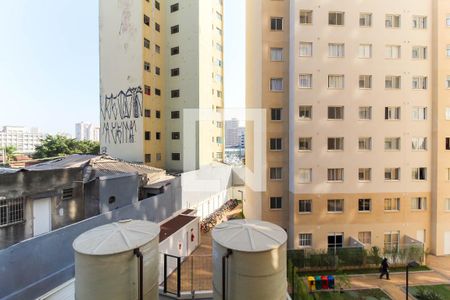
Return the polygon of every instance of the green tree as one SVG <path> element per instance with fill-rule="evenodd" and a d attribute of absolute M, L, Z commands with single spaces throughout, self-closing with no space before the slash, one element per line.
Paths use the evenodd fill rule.
<path fill-rule="evenodd" d="M 60 135 L 52 136 L 50 135 L 41 141 L 41 145 L 37 146 L 33 158 L 45 158 L 62 156 L 74 154 L 99 154 L 100 146 L 98 142 L 88 141 L 79 141 L 72 139 Z"/>
<path fill-rule="evenodd" d="M 3 148 L 0 148 L 0 150 L 4 150 L 4 152 L 6 155 L 6 161 L 8 162 L 14 160 L 15 156 L 14 153 L 18 150 L 13 146 L 7 146 Z"/>

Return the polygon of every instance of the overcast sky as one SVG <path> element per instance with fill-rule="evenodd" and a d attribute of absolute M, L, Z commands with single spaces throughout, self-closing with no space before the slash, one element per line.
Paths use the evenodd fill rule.
<path fill-rule="evenodd" d="M 99 109 L 98 0 L 15 0 L 0 2 L 0 126 L 11 125 L 38 127 L 45 132 L 51 133 L 66 132 L 74 135 L 74 124 L 81 121 L 99 123 Z M 245 0 L 224 0 L 225 10 L 225 60 L 225 83 L 226 87 L 225 98 L 226 107 L 243 107 L 244 87 L 244 46 L 245 33 L 244 18 Z"/>

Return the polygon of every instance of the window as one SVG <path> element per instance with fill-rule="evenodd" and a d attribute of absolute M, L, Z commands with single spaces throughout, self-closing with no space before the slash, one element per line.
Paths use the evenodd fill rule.
<path fill-rule="evenodd" d="M 387 211 L 399 211 L 400 209 L 400 198 L 385 198 L 384 201 L 384 210 Z"/>
<path fill-rule="evenodd" d="M 328 75 L 328 88 L 331 89 L 343 89 L 344 87 L 344 75 Z"/>
<path fill-rule="evenodd" d="M 312 24 L 313 16 L 313 11 L 309 10 L 300 10 L 300 24 Z"/>
<path fill-rule="evenodd" d="M 144 93 L 147 95 L 151 95 L 151 90 L 150 86 L 145 85 L 144 88 Z"/>
<path fill-rule="evenodd" d="M 371 244 L 371 232 L 369 231 L 365 231 L 363 232 L 359 232 L 358 235 L 358 239 L 361 243 L 366 244 Z"/>
<path fill-rule="evenodd" d="M 385 79 L 385 88 L 388 89 L 400 89 L 401 87 L 401 76 L 386 76 Z"/>
<path fill-rule="evenodd" d="M 385 168 L 385 173 L 384 171 L 385 176 L 385 180 L 388 181 L 396 181 L 400 180 L 400 168 Z"/>
<path fill-rule="evenodd" d="M 385 23 L 385 27 L 388 28 L 399 28 L 401 24 L 401 19 L 400 15 L 395 15 L 390 14 L 386 15 Z"/>
<path fill-rule="evenodd" d="M 276 62 L 282 61 L 283 59 L 283 48 L 271 48 L 271 61 Z"/>
<path fill-rule="evenodd" d="M 343 247 L 343 243 L 344 237 L 343 233 L 329 233 L 327 238 L 328 242 L 328 250 L 333 250 L 335 254 L 337 248 L 341 248 Z"/>
<path fill-rule="evenodd" d="M 425 137 L 413 137 L 412 140 L 412 150 L 417 151 L 426 151 L 427 149 L 427 138 Z"/>
<path fill-rule="evenodd" d="M 146 15 L 144 15 L 144 24 L 148 26 L 150 25 L 150 18 Z"/>
<path fill-rule="evenodd" d="M 329 151 L 340 151 L 344 150 L 344 138 L 342 137 L 330 137 L 332 138 L 328 138 L 327 146 Z"/>
<path fill-rule="evenodd" d="M 170 6 L 170 11 L 171 13 L 175 12 L 179 10 L 179 3 L 176 3 Z"/>
<path fill-rule="evenodd" d="M 160 116 L 160 112 L 161 111 L 157 110 L 155 112 L 156 119 L 157 117 L 159 120 Z"/>
<path fill-rule="evenodd" d="M 423 60 L 427 59 L 427 47 L 421 46 L 414 46 L 412 49 L 412 58 L 414 59 Z"/>
<path fill-rule="evenodd" d="M 311 247 L 312 245 L 312 233 L 300 233 L 299 236 L 299 246 L 302 247 Z"/>
<path fill-rule="evenodd" d="M 299 118 L 303 120 L 311 120 L 312 118 L 312 106 L 299 106 Z"/>
<path fill-rule="evenodd" d="M 401 55 L 401 46 L 397 45 L 387 45 L 385 48 L 385 58 L 388 59 L 400 59 Z"/>
<path fill-rule="evenodd" d="M 156 132 L 156 140 L 160 140 L 161 137 L 161 133 L 160 132 Z"/>
<path fill-rule="evenodd" d="M 359 24 L 362 27 L 370 27 L 372 24 L 372 14 L 370 13 L 360 13 Z"/>
<path fill-rule="evenodd" d="M 447 76 L 445 84 L 447 89 L 450 89 L 450 76 Z"/>
<path fill-rule="evenodd" d="M 299 213 L 311 213 L 312 211 L 312 200 L 299 200 Z"/>
<path fill-rule="evenodd" d="M 328 23 L 330 25 L 336 25 L 340 26 L 344 25 L 344 12 L 329 12 Z"/>
<path fill-rule="evenodd" d="M 270 150 L 282 150 L 282 139 L 280 138 L 271 138 L 270 141 Z"/>
<path fill-rule="evenodd" d="M 160 53 L 160 46 L 159 45 L 155 45 L 155 51 L 156 53 Z"/>
<path fill-rule="evenodd" d="M 359 88 L 362 89 L 371 89 L 372 87 L 372 75 L 359 75 Z"/>
<path fill-rule="evenodd" d="M 178 111 L 171 111 L 171 119 L 179 119 L 180 117 L 180 112 Z"/>
<path fill-rule="evenodd" d="M 179 53 L 179 47 L 172 47 L 171 50 L 171 55 L 178 55 Z"/>
<path fill-rule="evenodd" d="M 180 153 L 172 153 L 171 156 L 172 156 L 172 160 L 175 161 L 179 161 L 180 159 Z"/>
<path fill-rule="evenodd" d="M 282 110 L 281 108 L 271 108 L 271 120 L 274 121 L 279 121 L 281 120 L 281 116 Z"/>
<path fill-rule="evenodd" d="M 401 142 L 400 137 L 388 137 L 386 138 L 385 139 L 385 150 L 400 150 L 400 146 Z"/>
<path fill-rule="evenodd" d="M 331 120 L 343 120 L 344 118 L 344 106 L 329 106 L 328 109 L 328 119 Z"/>
<path fill-rule="evenodd" d="M 145 109 L 144 113 L 145 117 L 150 118 L 151 116 L 151 110 L 147 109 Z"/>
<path fill-rule="evenodd" d="M 343 212 L 344 204 L 344 200 L 342 199 L 329 199 L 327 203 L 327 211 L 332 213 L 339 212 Z"/>
<path fill-rule="evenodd" d="M 446 198 L 445 201 L 445 209 L 446 211 L 450 211 L 450 198 Z"/>
<path fill-rule="evenodd" d="M 446 150 L 450 150 L 450 137 L 446 137 L 445 140 L 445 144 Z"/>
<path fill-rule="evenodd" d="M 360 44 L 359 46 L 358 53 L 358 57 L 361 58 L 367 59 L 372 57 L 372 45 L 370 44 Z"/>
<path fill-rule="evenodd" d="M 144 38 L 144 47 L 148 49 L 150 48 L 150 41 L 148 39 Z"/>
<path fill-rule="evenodd" d="M 300 170 L 299 168 L 299 182 L 302 183 L 311 183 L 312 179 L 312 169 L 305 168 L 301 168 Z"/>
<path fill-rule="evenodd" d="M 275 168 L 270 168 L 270 179 L 273 180 L 281 180 L 282 178 L 282 168 L 280 167 L 273 167 Z"/>
<path fill-rule="evenodd" d="M 426 197 L 415 197 L 411 198 L 411 209 L 414 210 L 426 210 Z"/>
<path fill-rule="evenodd" d="M 172 132 L 172 140 L 179 140 L 180 138 L 180 132 Z"/>
<path fill-rule="evenodd" d="M 427 88 L 427 77 L 423 76 L 414 76 L 412 79 L 412 88 L 415 89 L 419 89 L 426 90 Z"/>
<path fill-rule="evenodd" d="M 331 168 L 327 170 L 327 180 L 330 181 L 343 181 L 344 179 L 344 169 L 342 168 Z"/>
<path fill-rule="evenodd" d="M 427 180 L 427 168 L 423 167 L 419 167 L 421 168 L 413 168 L 412 171 L 412 179 L 415 180 Z"/>
<path fill-rule="evenodd" d="M 151 140 L 151 133 L 149 131 L 145 131 L 145 135 L 144 133 L 145 137 L 145 140 Z"/>
<path fill-rule="evenodd" d="M 413 16 L 412 25 L 413 28 L 416 29 L 426 29 L 427 27 L 427 17 L 425 16 Z"/>
<path fill-rule="evenodd" d="M 364 151 L 371 151 L 372 141 L 371 137 L 361 137 L 359 138 L 358 139 L 358 149 Z"/>
<path fill-rule="evenodd" d="M 395 231 L 391 232 L 386 232 L 384 235 L 384 251 L 396 251 L 399 249 L 400 233 L 399 231 Z"/>
<path fill-rule="evenodd" d="M 371 120 L 372 118 L 372 107 L 370 106 L 366 106 L 362 107 L 359 107 L 359 119 L 362 120 Z"/>
<path fill-rule="evenodd" d="M 145 163 L 151 163 L 151 154 L 145 154 Z"/>
<path fill-rule="evenodd" d="M 171 90 L 171 98 L 176 98 L 180 97 L 180 90 Z"/>
<path fill-rule="evenodd" d="M 450 27 L 450 16 L 447 16 L 446 19 L 446 26 L 449 27 Z"/>
<path fill-rule="evenodd" d="M 371 181 L 371 168 L 359 168 L 358 173 L 358 180 L 361 181 Z"/>
<path fill-rule="evenodd" d="M 281 209 L 282 207 L 282 197 L 270 197 L 270 209 Z"/>
<path fill-rule="evenodd" d="M 302 88 L 312 88 L 312 74 L 300 74 L 299 77 L 299 87 Z"/>
<path fill-rule="evenodd" d="M 178 68 L 173 68 L 175 69 L 171 69 L 171 76 L 174 77 L 179 76 L 180 74 L 180 69 Z"/>
<path fill-rule="evenodd" d="M 223 47 L 222 44 L 218 43 L 216 43 L 216 50 L 219 50 L 217 51 L 222 52 L 223 51 Z"/>
<path fill-rule="evenodd" d="M 311 57 L 312 55 L 313 49 L 312 51 L 313 46 L 312 42 L 300 42 L 299 51 L 299 56 L 304 57 Z"/>
<path fill-rule="evenodd" d="M 415 120 L 426 120 L 427 118 L 427 107 L 413 107 L 412 110 L 412 119 Z"/>
<path fill-rule="evenodd" d="M 283 91 L 283 79 L 281 78 L 271 78 L 270 83 L 270 90 L 273 92 L 278 92 Z"/>
<path fill-rule="evenodd" d="M 358 199 L 358 211 L 361 212 L 370 212 L 371 210 L 371 199 Z"/>
<path fill-rule="evenodd" d="M 299 151 L 311 151 L 312 149 L 312 138 L 310 137 L 300 137 L 299 140 Z"/>
<path fill-rule="evenodd" d="M 223 17 L 222 14 L 216 11 L 216 18 L 221 21 L 222 21 Z"/>
<path fill-rule="evenodd" d="M 159 67 L 155 67 L 155 73 L 156 75 L 160 75 L 160 68 Z"/>
<path fill-rule="evenodd" d="M 146 72 L 150 72 L 151 70 L 151 68 L 150 63 L 146 62 L 144 62 L 144 69 Z"/>
<path fill-rule="evenodd" d="M 271 17 L 271 30 L 275 31 L 279 31 L 283 30 L 283 18 L 279 17 Z"/>
<path fill-rule="evenodd" d="M 160 32 L 160 24 L 159 24 L 155 22 L 155 31 Z"/>
<path fill-rule="evenodd" d="M 160 5 L 159 1 L 157 1 L 155 0 L 155 8 L 158 10 L 160 10 Z"/>
<path fill-rule="evenodd" d="M 171 34 L 175 34 L 179 32 L 179 25 L 174 25 L 176 26 L 172 26 L 171 29 Z"/>
<path fill-rule="evenodd" d="M 446 48 L 447 56 L 448 57 L 450 57 L 450 45 L 447 45 L 447 50 Z"/>
<path fill-rule="evenodd" d="M 385 107 L 385 120 L 400 120 L 400 116 L 401 108 L 399 107 Z"/>
<path fill-rule="evenodd" d="M 0 200 L 0 227 L 2 227 L 11 225 L 25 221 L 24 220 L 24 198 L 16 198 L 14 199 L 6 199 Z"/>
<path fill-rule="evenodd" d="M 345 53 L 345 45 L 341 43 L 329 43 L 328 46 L 328 53 L 329 57 L 333 57 L 335 58 L 340 57 L 344 57 Z"/>

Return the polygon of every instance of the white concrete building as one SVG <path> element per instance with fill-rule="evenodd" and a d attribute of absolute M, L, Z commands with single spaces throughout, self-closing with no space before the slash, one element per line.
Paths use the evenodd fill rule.
<path fill-rule="evenodd" d="M 45 138 L 46 134 L 40 132 L 38 128 L 29 128 L 21 126 L 4 126 L 0 133 L 0 148 L 11 146 L 15 147 L 17 149 L 16 153 L 30 154 L 34 152 L 36 146 L 40 144 L 41 139 Z"/>
<path fill-rule="evenodd" d="M 100 127 L 94 124 L 90 123 L 79 122 L 81 123 L 75 123 L 75 136 L 76 140 L 83 141 L 97 141 L 98 143 L 99 139 Z"/>

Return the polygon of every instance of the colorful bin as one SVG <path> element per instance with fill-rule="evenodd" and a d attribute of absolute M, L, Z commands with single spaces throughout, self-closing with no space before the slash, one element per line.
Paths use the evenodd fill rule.
<path fill-rule="evenodd" d="M 311 292 L 316 290 L 315 283 L 315 278 L 312 276 L 311 276 L 307 277 L 307 278 L 309 290 Z"/>
<path fill-rule="evenodd" d="M 328 277 L 326 276 L 321 276 L 322 285 L 322 289 L 326 289 L 330 288 L 328 286 Z"/>
<path fill-rule="evenodd" d="M 316 290 L 321 290 L 322 288 L 322 283 L 321 276 L 316 276 L 315 279 L 315 284 Z"/>
<path fill-rule="evenodd" d="M 335 280 L 334 276 L 330 275 L 329 277 L 328 275 L 328 286 L 330 289 L 334 289 L 335 285 Z"/>

